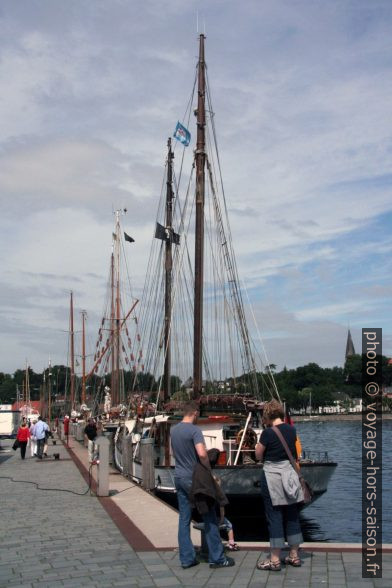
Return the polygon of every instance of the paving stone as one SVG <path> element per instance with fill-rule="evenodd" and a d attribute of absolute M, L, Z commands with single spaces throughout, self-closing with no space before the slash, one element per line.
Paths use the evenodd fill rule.
<path fill-rule="evenodd" d="M 201 587 L 205 585 L 206 583 L 206 579 L 204 578 L 205 579 L 199 578 L 201 579 L 194 578 L 192 579 L 187 580 L 186 585 L 192 587 Z"/>
<path fill-rule="evenodd" d="M 181 582 L 176 578 L 172 576 L 173 577 L 164 578 L 160 578 L 154 579 L 155 584 L 159 587 L 160 586 L 164 587 L 169 588 L 180 586 L 181 586 Z"/>
<path fill-rule="evenodd" d="M 136 581 L 135 583 L 130 581 L 131 580 L 124 580 L 126 581 L 118 582 L 113 582 L 113 586 L 114 586 L 117 588 L 138 588 L 139 585 Z"/>
<path fill-rule="evenodd" d="M 46 582 L 46 581 L 38 583 L 33 583 L 33 587 L 36 588 L 59 588 L 63 586 L 63 583 L 52 580 L 53 581 Z"/>
<path fill-rule="evenodd" d="M 348 580 L 346 583 L 346 587 L 349 588 L 357 588 L 358 586 L 361 588 L 366 586 L 367 587 L 374 587 L 374 584 L 372 579 L 362 579 L 362 581 L 361 582 Z"/>
<path fill-rule="evenodd" d="M 256 571 L 256 563 L 268 555 L 259 551 L 241 551 L 235 554 L 236 566 L 212 571 L 206 563 L 189 570 L 181 570 L 177 549 L 164 552 L 153 551 L 136 553 L 123 537 L 98 500 L 89 496 L 79 496 L 62 492 L 42 492 L 32 485 L 17 484 L 0 479 L 0 519 L 7 529 L 7 536 L 0 544 L 0 588 L 114 588 L 168 588 L 182 586 L 193 588 L 319 588 L 324 586 L 330 588 L 392 588 L 392 554 L 383 554 L 385 578 L 374 580 L 362 580 L 361 553 L 301 553 L 302 568 L 286 567 L 278 574 Z M 64 461 L 60 467 L 48 462 L 43 469 L 27 460 L 23 472 L 24 479 L 35 481 L 42 486 L 69 489 L 84 493 L 86 485 L 72 461 Z M 2 472 L 15 478 L 21 474 L 20 463 L 13 456 L 2 465 Z M 38 529 L 31 517 L 32 510 L 39 523 L 39 535 L 32 544 L 31 537 Z M 24 528 L 19 521 L 27 521 Z"/>
<path fill-rule="evenodd" d="M 166 571 L 170 570 L 170 569 L 166 563 L 159 563 L 155 564 L 147 563 L 145 565 L 149 572 L 153 572 Z"/>
<path fill-rule="evenodd" d="M 84 588 L 102 585 L 102 579 L 109 584 L 125 582 L 145 587 L 154 585 L 152 578 L 141 560 L 124 538 L 96 498 L 60 492 L 44 492 L 29 484 L 17 484 L 1 478 L 0 485 L 1 502 L 0 507 L 0 519 L 7 529 L 8 535 L 0 550 L 0 587 L 24 585 L 42 588 L 70 587 Z M 42 487 L 54 487 L 74 490 L 79 493 L 85 490 L 86 485 L 72 461 L 63 461 L 60 468 L 53 467 L 54 463 L 47 463 L 44 468 L 35 467 L 36 463 L 26 460 L 23 476 L 27 480 L 35 481 Z M 20 472 L 20 465 L 13 455 L 2 467 L 2 473 L 17 479 Z M 21 536 L 20 520 L 24 520 L 24 535 Z M 30 538 L 38 533 L 38 537 L 32 542 Z M 153 551 L 149 559 L 153 559 L 157 554 Z M 159 555 L 155 563 L 162 562 Z M 34 511 L 34 521 L 30 513 Z"/>

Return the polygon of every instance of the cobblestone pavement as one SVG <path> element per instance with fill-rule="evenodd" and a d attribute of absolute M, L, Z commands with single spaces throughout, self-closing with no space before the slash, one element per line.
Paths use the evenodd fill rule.
<path fill-rule="evenodd" d="M 49 447 L 49 453 L 60 452 L 60 461 L 50 459 L 40 462 L 30 458 L 22 461 L 19 453 L 11 450 L 12 442 L 2 441 L 4 450 L 0 452 L 0 514 L 1 518 L 0 543 L 0 587 L 37 588 L 67 588 L 161 587 L 190 586 L 216 588 L 226 586 L 241 588 L 278 588 L 297 587 L 359 588 L 366 586 L 385 588 L 392 586 L 392 554 L 384 555 L 384 578 L 380 580 L 363 580 L 361 576 L 361 555 L 356 553 L 303 553 L 303 566 L 299 568 L 283 568 L 281 572 L 269 573 L 256 570 L 255 565 L 261 554 L 254 551 L 240 551 L 233 554 L 237 565 L 231 568 L 211 570 L 206 563 L 187 570 L 181 570 L 176 552 L 135 552 L 101 505 L 98 499 L 87 494 L 79 495 L 63 491 L 68 490 L 81 494 L 86 491 L 86 483 L 60 443 Z M 38 483 L 42 488 L 51 488 L 56 490 L 39 490 L 34 484 L 10 481 L 6 477 Z"/>

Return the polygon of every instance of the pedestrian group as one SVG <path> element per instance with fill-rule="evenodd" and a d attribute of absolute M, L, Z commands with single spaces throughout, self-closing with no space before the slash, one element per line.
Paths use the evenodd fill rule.
<path fill-rule="evenodd" d="M 16 441 L 14 444 L 14 449 L 20 448 L 21 460 L 25 459 L 27 445 L 30 441 L 30 447 L 31 457 L 35 457 L 41 460 L 45 457 L 47 457 L 48 438 L 52 435 L 49 426 L 41 416 L 38 416 L 36 420 L 35 418 L 30 425 L 24 417 L 20 426 L 17 432 Z"/>
<path fill-rule="evenodd" d="M 227 556 L 219 533 L 223 528 L 228 532 L 229 542 L 227 547 L 229 551 L 237 551 L 239 548 L 234 539 L 233 526 L 225 516 L 224 508 L 228 501 L 218 480 L 212 473 L 212 469 L 217 462 L 220 452 L 216 448 L 207 451 L 203 433 L 196 423 L 199 415 L 199 406 L 197 402 L 192 401 L 185 404 L 182 421 L 171 428 L 171 441 L 175 462 L 174 476 L 179 510 L 178 538 L 180 563 L 184 569 L 192 568 L 200 563 L 191 539 L 192 509 L 196 509 L 203 522 L 193 525 L 202 531 L 202 557 L 206 553 L 211 568 L 223 568 L 235 566 L 235 559 Z M 285 416 L 283 407 L 277 400 L 272 400 L 263 407 L 263 422 L 264 428 L 255 447 L 256 460 L 264 463 L 261 472 L 261 490 L 270 538 L 270 557 L 257 563 L 257 569 L 273 572 L 280 572 L 282 565 L 300 567 L 302 563 L 299 554 L 299 545 L 303 540 L 299 522 L 298 505 L 305 499 L 300 481 L 297 449 L 299 445 L 295 428 L 284 420 Z M 289 555 L 281 560 L 281 549 L 285 547 L 285 536 L 289 546 Z M 216 514 L 219 508 L 219 520 Z"/>

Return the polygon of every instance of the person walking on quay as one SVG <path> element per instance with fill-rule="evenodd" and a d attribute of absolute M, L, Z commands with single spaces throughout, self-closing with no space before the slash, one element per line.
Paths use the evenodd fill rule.
<path fill-rule="evenodd" d="M 34 427 L 37 422 L 37 419 L 33 419 L 32 423 L 29 428 L 30 432 L 30 449 L 31 457 L 32 457 L 36 456 L 37 452 L 37 445 L 36 438 L 34 434 Z"/>
<path fill-rule="evenodd" d="M 48 439 L 51 437 L 53 437 L 52 430 L 51 432 L 50 428 L 48 424 L 48 428 L 49 429 L 45 430 L 45 437 L 43 451 L 43 456 L 46 457 L 47 457 L 48 444 Z"/>
<path fill-rule="evenodd" d="M 21 459 L 24 460 L 25 458 L 27 444 L 30 437 L 30 431 L 28 427 L 25 419 L 24 419 L 21 424 L 17 432 L 17 436 L 16 437 L 19 444 L 21 456 Z"/>
<path fill-rule="evenodd" d="M 42 460 L 43 451 L 45 443 L 46 431 L 49 431 L 49 427 L 45 421 L 43 420 L 41 416 L 38 416 L 38 420 L 34 427 L 33 432 L 34 437 L 35 435 L 37 446 L 37 458 Z"/>
<path fill-rule="evenodd" d="M 97 427 L 95 422 L 93 418 L 89 418 L 86 426 L 84 430 L 85 439 L 88 445 L 88 456 L 90 465 L 94 461 L 95 457 L 95 450 L 94 448 L 95 444 L 95 440 L 97 436 Z"/>
<path fill-rule="evenodd" d="M 70 420 L 69 415 L 65 415 L 63 423 L 64 429 L 64 437 L 66 438 L 67 446 L 69 443 L 69 434 Z"/>
<path fill-rule="evenodd" d="M 190 535 L 190 527 L 192 512 L 190 494 L 195 466 L 200 463 L 212 479 L 210 465 L 204 439 L 201 429 L 196 426 L 199 409 L 197 402 L 191 401 L 184 406 L 183 419 L 179 424 L 171 428 L 171 443 L 175 461 L 175 485 L 177 493 L 179 512 L 178 539 L 180 560 L 183 570 L 199 564 Z M 208 547 L 210 567 L 214 568 L 227 567 L 235 565 L 234 559 L 225 556 L 222 542 L 220 537 L 214 500 L 202 517 L 204 524 L 205 536 Z"/>
<path fill-rule="evenodd" d="M 272 400 L 264 405 L 263 414 L 263 421 L 266 425 L 255 448 L 257 461 L 265 460 L 261 478 L 261 488 L 268 525 L 270 541 L 270 558 L 257 564 L 258 570 L 281 571 L 280 552 L 285 546 L 285 531 L 290 550 L 289 556 L 284 559 L 284 564 L 300 568 L 301 564 L 298 552 L 299 545 L 303 540 L 299 520 L 297 504 L 303 501 L 303 492 L 296 472 L 291 464 L 285 449 L 275 429 L 281 433 L 295 459 L 297 458 L 296 449 L 296 431 L 294 427 L 283 422 L 284 416 L 283 406 L 276 400 Z"/>

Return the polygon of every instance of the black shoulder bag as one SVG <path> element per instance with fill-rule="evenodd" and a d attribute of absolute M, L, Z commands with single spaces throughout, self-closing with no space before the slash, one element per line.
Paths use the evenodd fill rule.
<path fill-rule="evenodd" d="M 298 470 L 297 465 L 289 448 L 285 440 L 278 427 L 274 426 L 273 425 L 272 429 L 278 437 L 282 444 L 285 450 L 293 468 L 298 475 L 301 486 L 303 491 L 304 499 L 303 503 L 307 504 L 311 502 L 313 498 L 313 491 L 306 480 L 304 479 L 302 475 Z"/>

